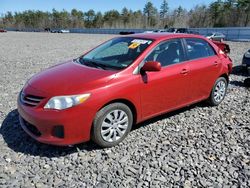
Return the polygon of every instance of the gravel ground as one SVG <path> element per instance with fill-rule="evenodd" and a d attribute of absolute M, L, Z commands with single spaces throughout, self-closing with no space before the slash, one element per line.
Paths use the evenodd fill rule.
<path fill-rule="evenodd" d="M 229 90 L 224 102 L 219 107 L 208 107 L 203 102 L 172 113 L 152 119 L 136 126 L 124 142 L 117 146 L 109 149 L 100 149 L 91 142 L 71 147 L 57 147 L 41 144 L 33 140 L 22 131 L 18 122 L 18 114 L 16 108 L 16 100 L 18 93 L 26 81 L 34 74 L 61 61 L 79 56 L 83 52 L 112 37 L 111 35 L 60 34 L 40 33 L 15 33 L 10 32 L 0 34 L 0 42 L 1 46 L 0 55 L 1 74 L 0 79 L 0 126 L 0 187 L 94 187 L 224 187 L 250 187 L 250 90 L 244 87 L 243 82 L 245 76 L 239 73 L 236 68 L 230 80 Z M 250 43 L 230 43 L 232 51 L 231 56 L 236 66 L 240 64 L 243 53 L 250 47 Z"/>

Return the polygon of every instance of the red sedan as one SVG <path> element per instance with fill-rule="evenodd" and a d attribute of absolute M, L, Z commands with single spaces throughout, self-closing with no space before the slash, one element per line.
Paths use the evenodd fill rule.
<path fill-rule="evenodd" d="M 6 32 L 8 31 L 4 29 L 0 29 L 0 33 Z"/>
<path fill-rule="evenodd" d="M 200 101 L 206 100 L 212 105 L 219 105 L 223 100 L 226 94 L 229 77 L 232 67 L 232 63 L 229 57 L 211 41 L 201 36 L 186 34 L 135 34 L 110 40 L 78 58 L 53 67 L 36 75 L 29 80 L 20 93 L 18 100 L 18 109 L 22 128 L 32 137 L 40 142 L 56 145 L 70 145 L 92 140 L 102 147 L 111 147 L 121 142 L 127 135 L 133 125 L 158 115 L 181 108 Z"/>

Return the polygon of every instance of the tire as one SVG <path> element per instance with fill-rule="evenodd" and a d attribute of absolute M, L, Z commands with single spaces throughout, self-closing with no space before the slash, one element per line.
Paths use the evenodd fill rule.
<path fill-rule="evenodd" d="M 105 148 L 107 147 L 111 147 L 116 145 L 123 141 L 130 131 L 133 123 L 133 116 L 131 111 L 129 107 L 126 105 L 122 103 L 113 103 L 104 107 L 99 111 L 98 111 L 94 120 L 91 135 L 92 140 L 101 147 Z"/>
<path fill-rule="evenodd" d="M 227 80 L 223 77 L 221 77 L 217 79 L 214 85 L 209 98 L 208 101 L 211 106 L 218 106 L 224 99 L 227 92 L 227 88 L 228 84 Z"/>
<path fill-rule="evenodd" d="M 247 70 L 247 74 L 250 75 L 250 67 L 248 67 Z"/>
<path fill-rule="evenodd" d="M 244 74 L 248 74 L 248 68 L 241 65 L 240 68 L 240 72 Z"/>
<path fill-rule="evenodd" d="M 244 81 L 244 85 L 247 87 L 250 87 L 250 78 L 246 78 Z"/>

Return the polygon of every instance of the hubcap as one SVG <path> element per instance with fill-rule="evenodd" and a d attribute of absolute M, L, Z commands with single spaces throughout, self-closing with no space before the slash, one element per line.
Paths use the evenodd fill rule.
<path fill-rule="evenodd" d="M 128 120 L 128 115 L 122 110 L 114 110 L 107 114 L 102 123 L 101 128 L 101 135 L 104 140 L 108 142 L 114 142 L 119 140 L 125 133 L 128 127 L 129 119 Z"/>
<path fill-rule="evenodd" d="M 214 95 L 214 100 L 219 103 L 220 102 L 222 101 L 225 95 L 226 91 L 226 83 L 223 81 L 219 81 L 216 86 L 215 88 Z"/>

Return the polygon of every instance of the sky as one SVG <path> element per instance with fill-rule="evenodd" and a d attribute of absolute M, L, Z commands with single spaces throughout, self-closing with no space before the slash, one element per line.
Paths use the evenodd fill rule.
<path fill-rule="evenodd" d="M 126 7 L 133 10 L 143 9 L 144 6 L 148 0 L 0 0 L 0 14 L 3 14 L 9 11 L 13 12 L 17 11 L 18 12 L 26 10 L 35 10 L 50 11 L 54 8 L 57 10 L 61 10 L 65 9 L 65 10 L 69 11 L 75 8 L 79 10 L 86 11 L 90 9 L 94 9 L 95 11 L 99 11 L 103 12 L 114 9 L 121 11 L 123 7 Z M 210 3 L 215 0 L 166 0 L 169 4 L 170 9 L 174 9 L 181 5 L 183 7 L 189 10 L 198 4 L 204 4 L 206 5 Z M 163 0 L 151 0 L 155 7 L 159 9 L 161 4 Z"/>

